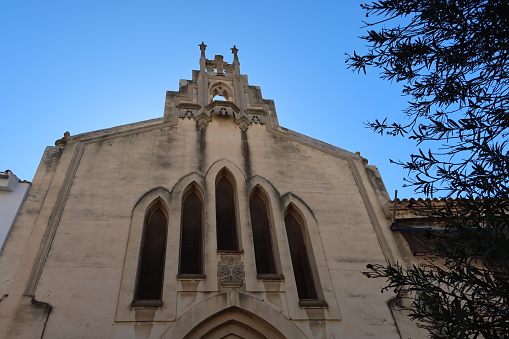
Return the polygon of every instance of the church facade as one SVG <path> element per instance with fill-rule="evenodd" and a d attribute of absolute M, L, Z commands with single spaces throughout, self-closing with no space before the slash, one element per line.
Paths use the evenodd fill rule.
<path fill-rule="evenodd" d="M 72 136 L 67 133 L 45 152 L 29 192 L 0 257 L 0 337 L 15 338 L 417 338 L 422 336 L 389 296 L 379 293 L 384 281 L 364 277 L 361 273 L 368 264 L 404 262 L 404 241 L 390 231 L 389 199 L 377 170 L 359 155 L 324 143 L 280 126 L 273 101 L 262 98 L 260 87 L 249 85 L 247 76 L 241 74 L 237 48 L 232 48 L 233 62 L 227 64 L 219 54 L 209 61 L 205 54 L 206 46 L 201 43 L 200 70 L 192 72 L 192 80 L 181 80 L 179 91 L 167 92 L 163 117 L 147 121 Z"/>

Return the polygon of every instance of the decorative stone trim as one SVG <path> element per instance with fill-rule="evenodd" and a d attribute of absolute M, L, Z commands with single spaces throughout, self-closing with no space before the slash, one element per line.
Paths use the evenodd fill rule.
<path fill-rule="evenodd" d="M 249 107 L 247 108 L 246 109 L 246 114 L 251 115 L 261 115 L 265 116 L 267 114 L 263 108 L 259 107 Z"/>
<path fill-rule="evenodd" d="M 205 128 L 207 125 L 211 120 L 211 119 L 207 114 L 203 113 L 201 113 L 196 119 L 197 124 L 202 128 Z"/>
<path fill-rule="evenodd" d="M 234 114 L 233 109 L 230 107 L 215 106 L 212 111 L 211 113 L 213 113 L 219 115 L 224 115 L 233 116 Z"/>
<path fill-rule="evenodd" d="M 228 256 L 226 261 L 219 261 L 218 264 L 218 274 L 217 272 L 219 283 L 224 287 L 239 287 L 243 285 L 244 281 L 245 274 L 244 267 L 244 263 L 240 261 L 235 261 L 233 256 Z"/>
<path fill-rule="evenodd" d="M 202 107 L 198 104 L 191 102 L 182 102 L 177 105 L 177 108 L 182 109 L 198 109 Z"/>
<path fill-rule="evenodd" d="M 197 117 L 198 115 L 199 110 L 201 107 L 200 105 L 193 103 L 184 102 L 177 105 L 177 109 L 179 109 L 178 113 L 178 117 L 181 118 L 188 118 Z"/>
<path fill-rule="evenodd" d="M 246 131 L 248 128 L 250 123 L 247 117 L 245 116 L 243 116 L 241 117 L 234 122 L 237 123 L 242 131 Z"/>
<path fill-rule="evenodd" d="M 261 124 L 265 124 L 265 117 L 267 113 L 261 108 L 247 108 L 246 111 L 247 119 L 248 119 L 250 123 Z"/>
<path fill-rule="evenodd" d="M 237 113 L 241 112 L 240 111 L 239 107 L 232 102 L 228 101 L 213 101 L 205 107 L 205 110 L 211 112 L 218 114 L 217 112 L 222 108 L 230 108 L 232 113 L 233 116 L 233 112 Z M 221 107 L 217 110 L 216 107 Z"/>
<path fill-rule="evenodd" d="M 258 115 L 250 116 L 248 114 L 248 117 L 249 121 L 256 124 L 260 123 L 261 124 L 265 124 L 265 118 L 262 116 L 256 116 Z"/>

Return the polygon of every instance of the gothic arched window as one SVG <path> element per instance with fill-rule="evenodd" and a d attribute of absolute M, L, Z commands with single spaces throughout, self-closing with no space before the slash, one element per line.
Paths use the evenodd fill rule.
<path fill-rule="evenodd" d="M 318 298 L 309 258 L 308 251 L 303 235 L 303 219 L 295 210 L 291 209 L 286 213 L 284 218 L 290 251 L 292 263 L 298 294 L 300 300 L 317 300 Z"/>
<path fill-rule="evenodd" d="M 164 267 L 166 250 L 167 228 L 167 217 L 160 203 L 156 203 L 152 208 L 150 212 L 146 215 L 141 247 L 137 281 L 135 295 L 135 302 L 154 301 L 161 301 L 162 297 L 162 292 L 164 273 Z"/>
<path fill-rule="evenodd" d="M 215 84 L 209 90 L 211 95 L 212 101 L 216 100 L 223 101 L 232 101 L 231 98 L 231 89 L 223 83 L 220 82 Z"/>
<path fill-rule="evenodd" d="M 182 206 L 181 233 L 180 263 L 179 270 L 179 274 L 184 275 L 190 274 L 193 275 L 201 275 L 203 271 L 202 259 L 203 255 L 202 228 L 202 218 L 203 214 L 202 201 L 196 191 L 192 190 L 183 200 Z"/>
<path fill-rule="evenodd" d="M 269 274 L 276 274 L 276 268 L 270 228 L 270 223 L 266 201 L 261 197 L 259 193 L 255 193 L 250 200 L 250 209 L 252 229 L 256 264 L 257 273 L 258 275 Z"/>
<path fill-rule="evenodd" d="M 215 197 L 216 199 L 216 221 L 217 243 L 217 249 L 225 251 L 237 251 L 239 248 L 238 244 L 237 227 L 234 187 L 230 180 L 223 174 L 216 183 Z"/>

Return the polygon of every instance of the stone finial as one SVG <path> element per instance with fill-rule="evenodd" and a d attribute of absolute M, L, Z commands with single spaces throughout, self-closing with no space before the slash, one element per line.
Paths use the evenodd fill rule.
<path fill-rule="evenodd" d="M 55 141 L 55 146 L 64 148 L 70 138 L 70 132 L 66 131 L 64 134 L 64 137 Z"/>
<path fill-rule="evenodd" d="M 231 47 L 231 50 L 234 55 L 234 60 L 238 60 L 238 48 L 237 50 L 236 45 L 234 45 L 232 49 Z"/>
<path fill-rule="evenodd" d="M 231 50 L 234 56 L 233 65 L 235 75 L 236 74 L 240 74 L 240 63 L 238 57 L 238 50 L 236 47 L 236 45 L 234 45 L 232 49 L 231 47 Z"/>
<path fill-rule="evenodd" d="M 205 45 L 203 41 L 202 42 L 199 46 L 201 51 L 200 64 L 200 71 L 203 72 L 205 71 L 206 67 L 206 61 L 207 61 L 205 56 L 205 52 L 207 45 Z"/>
<path fill-rule="evenodd" d="M 203 42 L 199 45 L 198 46 L 200 47 L 201 53 L 201 57 L 205 58 L 205 52 L 207 45 L 202 41 Z"/>

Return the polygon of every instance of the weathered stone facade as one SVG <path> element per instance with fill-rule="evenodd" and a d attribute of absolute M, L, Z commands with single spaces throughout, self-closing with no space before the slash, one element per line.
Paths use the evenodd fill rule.
<path fill-rule="evenodd" d="M 263 99 L 259 87 L 248 85 L 247 76 L 241 74 L 235 46 L 231 65 L 220 55 L 209 61 L 201 44 L 200 71 L 193 71 L 192 80 L 181 80 L 179 92 L 167 92 L 164 117 L 123 126 L 72 136 L 67 134 L 46 150 L 25 203 L 0 258 L 0 337 L 33 338 L 335 338 L 419 338 L 419 333 L 379 290 L 384 281 L 365 278 L 361 273 L 367 264 L 402 261 L 401 252 L 383 208 L 389 200 L 377 171 L 358 155 L 305 136 L 279 126 L 273 101 Z M 138 298 L 145 235 L 154 208 L 161 209 L 166 229 L 161 296 L 158 300 Z M 190 193 L 199 199 L 199 241 L 196 245 L 199 271 L 183 274 L 182 232 L 187 215 L 182 207 Z M 234 190 L 235 245 L 233 250 L 218 249 L 216 238 L 223 236 L 216 224 L 218 211 L 217 182 L 225 176 Z M 267 211 L 269 256 L 273 256 L 273 266 L 268 274 L 257 272 L 258 250 L 253 242 L 254 224 L 249 205 L 255 194 L 260 196 Z M 300 281 L 295 260 L 297 251 L 310 263 L 305 283 Z M 300 227 L 300 249 L 289 239 L 291 221 Z M 312 291 L 304 295 L 301 285 Z"/>

